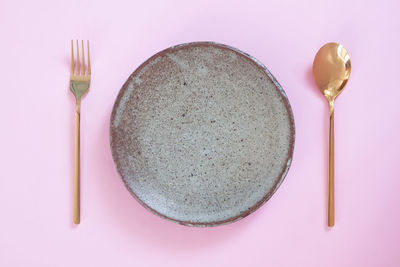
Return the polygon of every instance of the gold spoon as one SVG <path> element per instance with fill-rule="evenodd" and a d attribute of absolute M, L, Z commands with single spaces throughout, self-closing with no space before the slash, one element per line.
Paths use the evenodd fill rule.
<path fill-rule="evenodd" d="M 329 139 L 329 178 L 328 182 L 329 186 L 328 201 L 328 226 L 333 227 L 335 222 L 334 217 L 334 100 L 342 91 L 346 84 L 349 78 L 351 70 L 351 63 L 349 54 L 342 45 L 335 43 L 329 43 L 322 46 L 315 56 L 313 64 L 313 74 L 317 86 L 323 95 L 327 98 L 329 105 L 330 122 Z"/>

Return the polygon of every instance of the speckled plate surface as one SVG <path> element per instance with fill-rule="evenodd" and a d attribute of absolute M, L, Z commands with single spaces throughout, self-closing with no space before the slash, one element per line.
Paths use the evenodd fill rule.
<path fill-rule="evenodd" d="M 294 145 L 294 120 L 288 99 L 277 81 L 261 63 L 244 53 L 231 47 L 214 43 L 203 42 L 179 45 L 160 52 L 143 63 L 129 78 L 120 91 L 113 108 L 110 127 L 111 149 L 116 167 L 128 190 L 145 208 L 162 217 L 185 225 L 198 226 L 211 226 L 234 222 L 250 214 L 269 199 L 284 179 L 291 163 Z"/>

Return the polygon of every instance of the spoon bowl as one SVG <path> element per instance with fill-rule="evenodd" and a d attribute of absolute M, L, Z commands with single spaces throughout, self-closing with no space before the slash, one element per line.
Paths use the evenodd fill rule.
<path fill-rule="evenodd" d="M 346 49 L 342 45 L 335 43 L 329 43 L 320 48 L 315 57 L 313 65 L 313 70 L 314 78 L 318 88 L 321 92 L 329 101 L 333 101 L 342 91 L 346 84 L 350 76 L 351 68 L 351 64 L 350 57 Z"/>

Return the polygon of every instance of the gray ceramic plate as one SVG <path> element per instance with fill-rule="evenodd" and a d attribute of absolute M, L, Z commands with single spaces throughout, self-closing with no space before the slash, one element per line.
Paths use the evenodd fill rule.
<path fill-rule="evenodd" d="M 198 226 L 212 226 L 233 222 L 247 216 L 268 200 L 282 182 L 290 166 L 294 145 L 294 120 L 288 99 L 277 81 L 261 63 L 241 51 L 221 44 L 203 42 L 179 45 L 160 52 L 143 63 L 129 78 L 120 91 L 115 103 L 111 117 L 111 149 L 117 169 L 128 190 L 145 208 L 162 217 L 185 225 Z"/>

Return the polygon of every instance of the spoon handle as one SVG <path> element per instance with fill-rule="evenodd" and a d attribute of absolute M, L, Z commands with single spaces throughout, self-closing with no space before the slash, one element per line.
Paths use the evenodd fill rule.
<path fill-rule="evenodd" d="M 330 120 L 329 141 L 329 167 L 328 186 L 328 225 L 329 227 L 333 227 L 335 222 L 334 199 L 334 102 L 329 100 Z"/>

